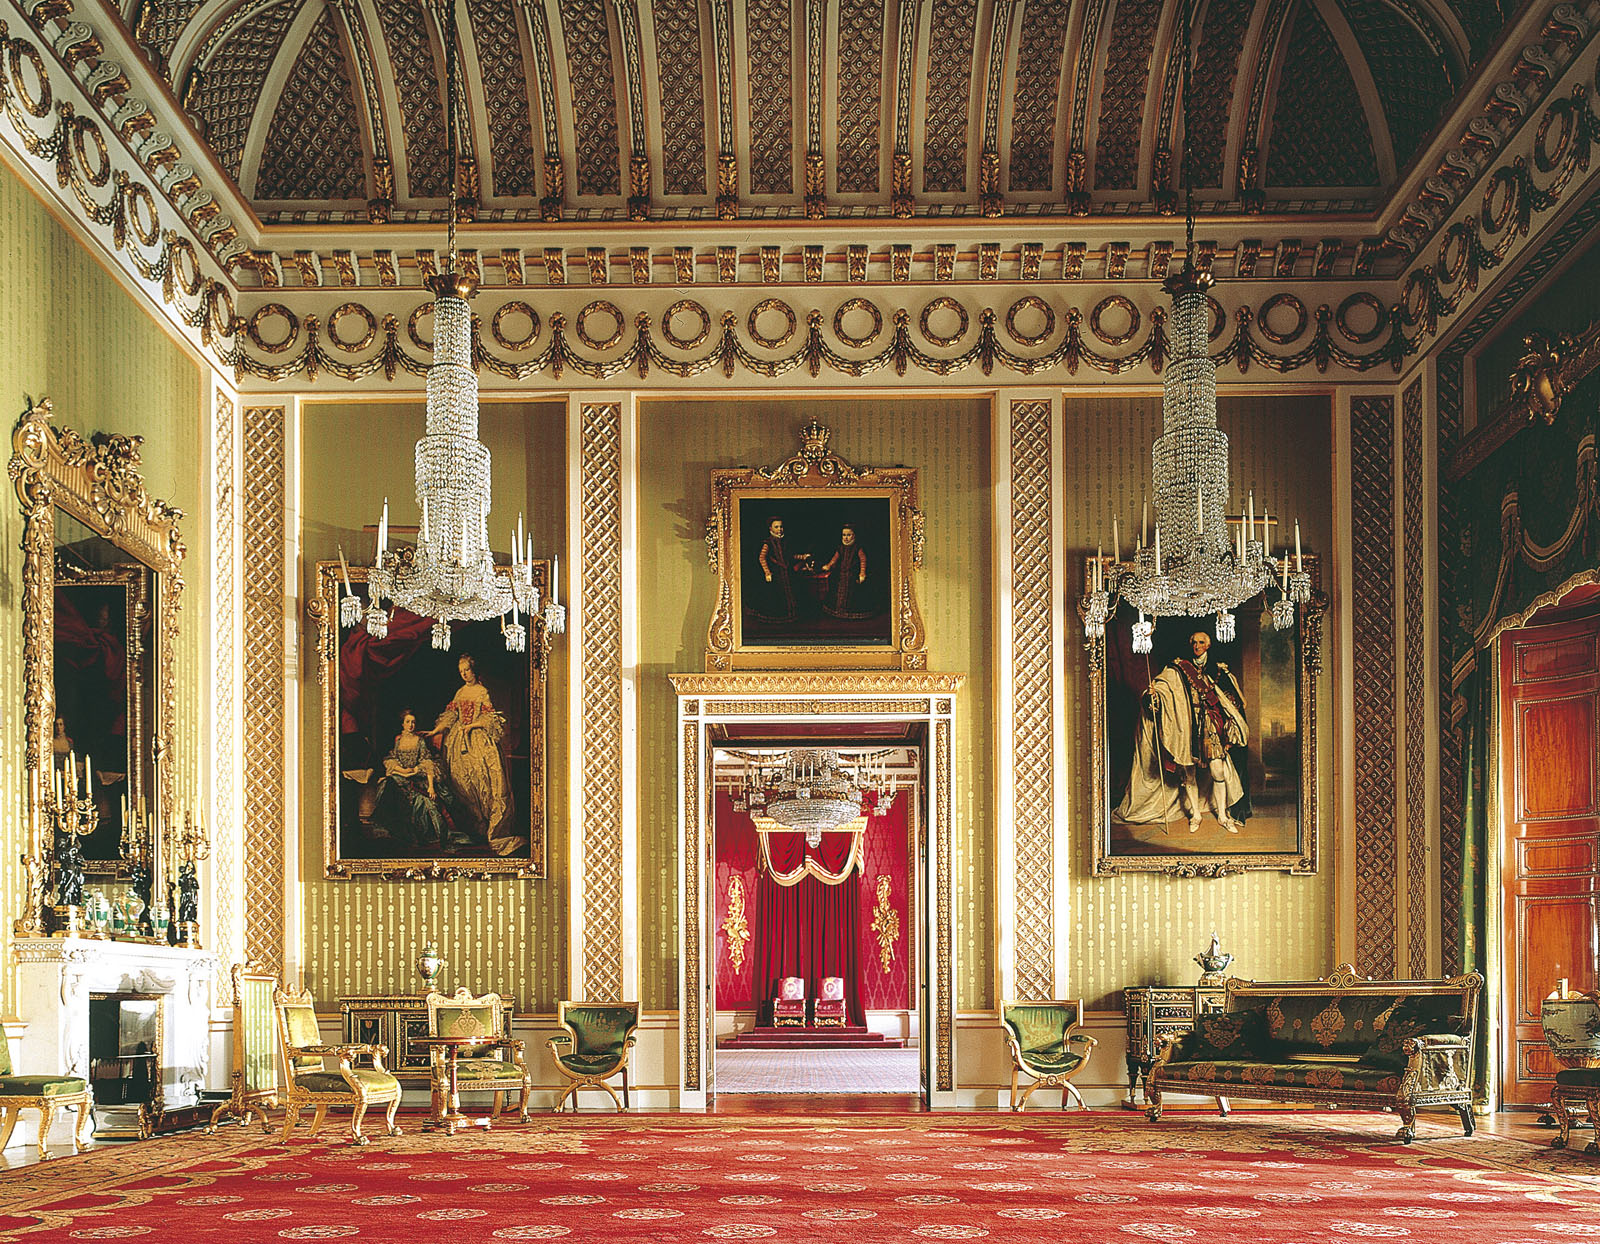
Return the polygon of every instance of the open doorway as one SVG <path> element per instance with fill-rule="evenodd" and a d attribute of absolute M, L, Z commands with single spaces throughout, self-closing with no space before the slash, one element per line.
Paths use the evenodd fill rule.
<path fill-rule="evenodd" d="M 841 723 L 754 723 L 722 727 L 714 740 L 710 847 L 713 958 L 714 1082 L 718 1096 L 828 1095 L 914 1097 L 922 1088 L 921 998 L 925 901 L 925 800 L 923 722 L 884 721 Z M 809 827 L 791 825 L 780 807 L 763 802 L 785 774 L 798 774 L 807 795 L 820 795 L 832 777 L 861 792 L 862 814 L 842 820 L 843 806 Z"/>

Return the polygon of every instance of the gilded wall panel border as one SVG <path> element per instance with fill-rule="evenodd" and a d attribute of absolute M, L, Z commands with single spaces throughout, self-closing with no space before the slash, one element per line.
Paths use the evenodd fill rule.
<path fill-rule="evenodd" d="M 619 401 L 580 404 L 581 542 L 581 729 L 584 742 L 581 765 L 582 903 L 582 995 L 595 1001 L 624 998 L 624 815 L 623 802 L 622 572 L 623 408 Z"/>
<path fill-rule="evenodd" d="M 212 874 L 216 897 L 215 950 L 225 970 L 240 959 L 238 940 L 240 841 L 237 807 L 239 673 L 236 659 L 239 579 L 236 506 L 236 404 L 223 390 L 217 389 L 214 401 L 212 499 L 213 508 L 212 617 L 213 683 L 211 794 L 212 798 Z"/>
<path fill-rule="evenodd" d="M 1014 951 L 1012 997 L 1055 998 L 1054 822 L 1055 818 L 1054 747 L 1058 692 L 1054 677 L 1056 636 L 1053 623 L 1057 585 L 1053 577 L 1052 506 L 1053 480 L 1052 401 L 1031 399 L 1010 402 L 1010 547 L 1012 581 L 1010 731 L 1014 860 L 1012 939 Z"/>
<path fill-rule="evenodd" d="M 934 804 L 937 810 L 935 865 L 936 937 L 935 990 L 935 1055 L 934 1086 L 940 1093 L 954 1090 L 954 1001 L 953 926 L 953 815 L 951 746 L 953 733 L 950 719 L 945 717 L 937 721 L 935 729 L 936 752 Z"/>
<path fill-rule="evenodd" d="M 1428 907 L 1426 698 L 1426 653 L 1428 641 L 1425 611 L 1426 545 L 1424 532 L 1426 503 L 1423 463 L 1425 435 L 1422 380 L 1418 377 L 1402 394 L 1402 489 L 1404 666 L 1403 670 L 1404 732 L 1407 957 L 1409 974 L 1418 979 L 1428 976 L 1429 928 Z"/>
<path fill-rule="evenodd" d="M 285 968 L 285 883 L 287 815 L 285 785 L 282 776 L 287 739 L 286 667 L 288 658 L 284 622 L 284 601 L 291 595 L 286 558 L 287 470 L 287 414 L 285 406 L 244 406 L 243 417 L 242 493 L 244 512 L 250 519 L 242 525 L 239 562 L 242 573 L 243 730 L 253 756 L 261 758 L 256 780 L 245 785 L 243 810 L 243 857 L 245 884 L 245 957 L 281 974 Z"/>
<path fill-rule="evenodd" d="M 1355 844 L 1356 967 L 1364 975 L 1389 978 L 1398 971 L 1395 872 L 1398 861 L 1396 810 L 1397 786 L 1395 720 L 1396 713 L 1394 516 L 1394 398 L 1379 395 L 1357 397 L 1352 403 L 1352 520 Z"/>
<path fill-rule="evenodd" d="M 701 751 L 700 724 L 686 721 L 683 726 L 682 751 L 680 758 L 683 807 L 683 898 L 684 928 L 682 933 L 684 986 L 681 999 L 683 1038 L 683 1089 L 696 1093 L 704 1089 L 701 1061 L 702 1044 L 699 1035 L 703 1022 L 704 972 L 712 966 L 703 962 L 701 928 L 702 896 L 706 885 L 700 792 Z"/>

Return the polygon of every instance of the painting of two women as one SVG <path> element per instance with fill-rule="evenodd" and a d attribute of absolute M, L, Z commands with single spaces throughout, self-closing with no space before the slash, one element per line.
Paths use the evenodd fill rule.
<path fill-rule="evenodd" d="M 338 650 L 339 722 L 337 851 L 340 859 L 528 860 L 535 835 L 543 842 L 543 692 L 529 653 L 507 653 L 497 622 L 454 623 L 451 650 L 435 650 L 428 639 L 431 622 L 395 609 L 386 638 L 376 639 L 359 626 L 342 633 Z"/>

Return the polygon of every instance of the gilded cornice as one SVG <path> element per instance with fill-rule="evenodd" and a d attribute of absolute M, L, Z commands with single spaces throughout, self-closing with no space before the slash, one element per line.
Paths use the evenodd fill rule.
<path fill-rule="evenodd" d="M 802 696 L 807 695 L 835 697 L 858 695 L 875 697 L 953 695 L 964 685 L 966 674 L 911 671 L 852 671 L 770 672 L 745 671 L 729 673 L 689 673 L 668 675 L 679 696 L 720 697 Z M 703 705 L 705 713 L 716 714 L 715 703 Z"/>

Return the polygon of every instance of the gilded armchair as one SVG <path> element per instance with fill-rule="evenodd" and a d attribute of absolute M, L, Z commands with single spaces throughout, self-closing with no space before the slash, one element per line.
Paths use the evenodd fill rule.
<path fill-rule="evenodd" d="M 525 1041 L 506 1037 L 501 997 L 493 992 L 476 998 L 465 988 L 460 988 L 450 997 L 432 991 L 426 997 L 429 1036 L 483 1037 L 481 1044 L 459 1051 L 453 1062 L 457 1092 L 493 1092 L 491 1119 L 499 1118 L 506 1093 L 519 1092 L 518 1108 L 520 1121 L 527 1122 L 531 1075 L 525 1061 Z M 431 1048 L 431 1082 L 436 1107 L 443 1094 L 448 1094 L 451 1052 L 436 1046 Z"/>
<path fill-rule="evenodd" d="M 352 1107 L 351 1134 L 353 1144 L 368 1143 L 360 1127 L 369 1106 L 386 1106 L 385 1121 L 388 1136 L 401 1134 L 395 1120 L 401 1093 L 399 1082 L 383 1066 L 384 1044 L 324 1044 L 310 994 L 302 990 L 291 991 L 277 990 L 274 994 L 279 1040 L 283 1056 L 286 1081 L 284 1139 L 289 1139 L 303 1108 L 314 1108 L 311 1136 L 315 1138 L 331 1106 Z M 357 1058 L 366 1058 L 371 1065 L 355 1066 Z M 325 1065 L 328 1058 L 338 1061 L 334 1069 Z"/>
<path fill-rule="evenodd" d="M 620 1111 L 628 1106 L 628 1056 L 634 1045 L 639 1019 L 639 1003 L 599 1003 L 562 1001 L 558 1005 L 558 1022 L 565 1031 L 547 1041 L 559 1071 L 571 1081 L 556 1103 L 555 1110 L 562 1111 L 569 1096 L 576 1103 L 576 1094 L 583 1087 L 600 1088 L 607 1092 Z M 605 1081 L 620 1072 L 622 1087 L 622 1097 Z"/>
<path fill-rule="evenodd" d="M 1093 1038 L 1075 1031 L 1082 1014 L 1082 1001 L 1014 1001 L 1001 1003 L 1001 1019 L 1012 1061 L 1011 1110 L 1021 1111 L 1030 1095 L 1039 1088 L 1060 1088 L 1063 1094 L 1061 1107 L 1066 1108 L 1069 1095 L 1085 1108 L 1083 1098 L 1071 1081 L 1086 1066 L 1090 1052 L 1098 1042 Z M 1034 1079 L 1019 1095 L 1019 1076 L 1023 1072 Z"/>
<path fill-rule="evenodd" d="M 91 1119 L 92 1101 L 86 1081 L 82 1078 L 62 1075 L 23 1076 L 14 1074 L 8 1043 L 0 1033 L 0 1151 L 8 1146 L 22 1109 L 37 1109 L 40 1113 L 38 1148 L 40 1160 L 46 1159 L 48 1135 L 57 1110 L 75 1107 L 79 1114 L 73 1135 L 74 1152 L 82 1152 L 87 1140 Z"/>
<path fill-rule="evenodd" d="M 843 1027 L 847 1024 L 846 1004 L 843 977 L 823 977 L 819 987 L 819 995 L 813 1006 L 813 1026 L 818 1027 L 836 1026 Z"/>
<path fill-rule="evenodd" d="M 773 1001 L 773 1026 L 805 1026 L 807 1019 L 807 1005 L 804 978 L 791 976 L 783 978 L 780 983 L 777 997 Z"/>

